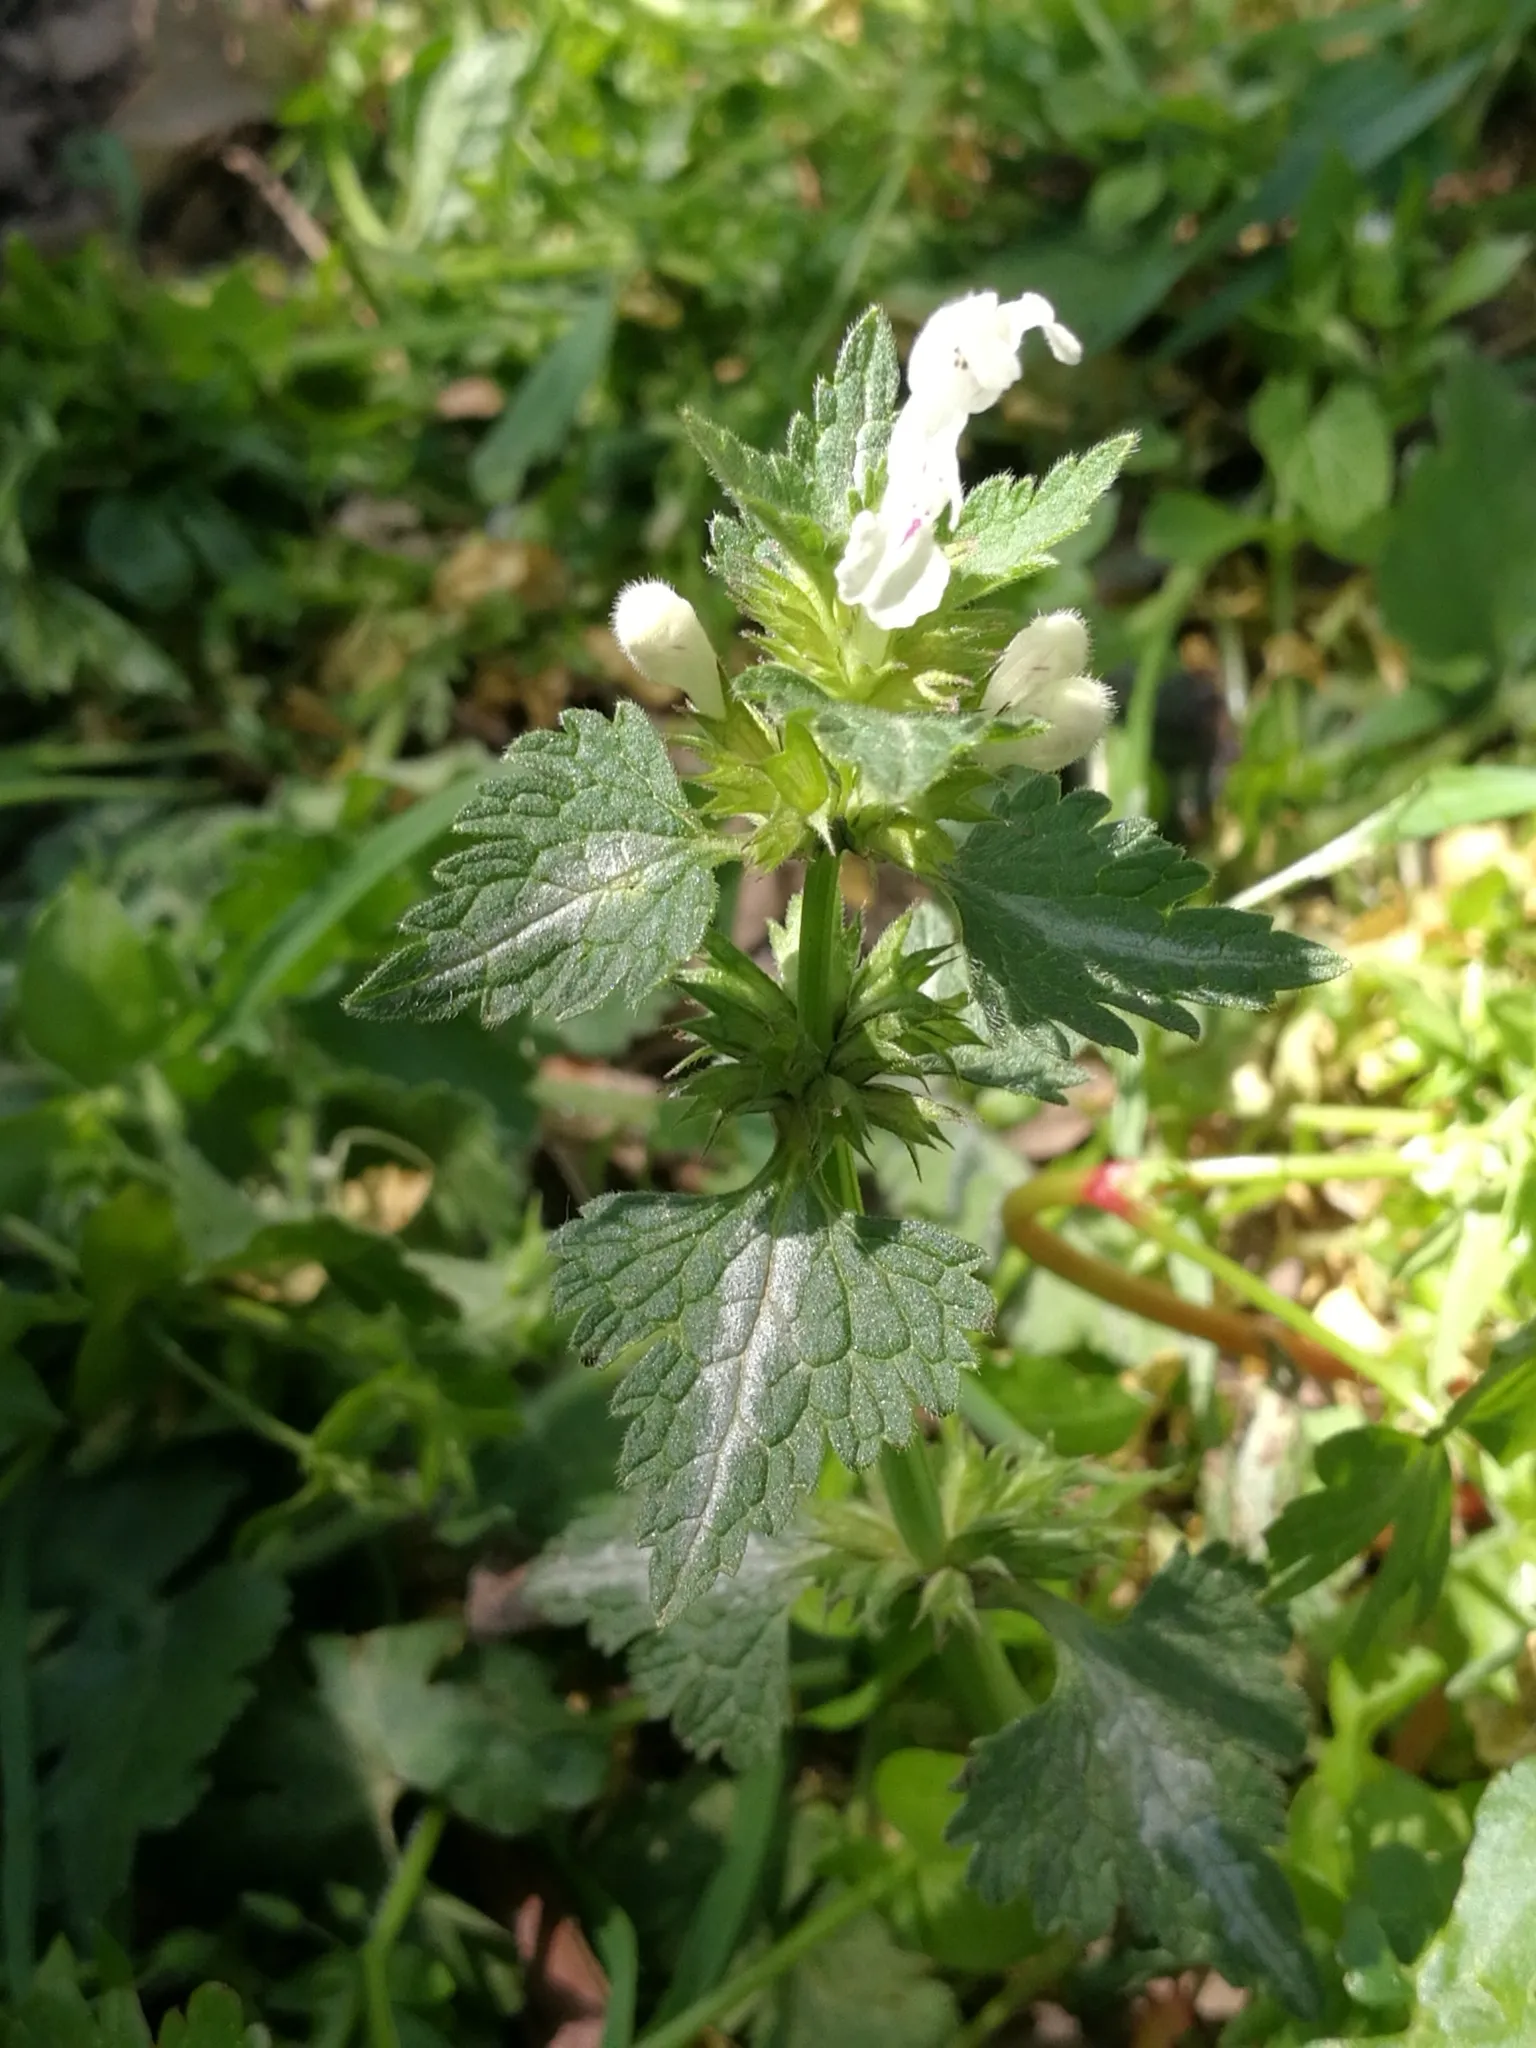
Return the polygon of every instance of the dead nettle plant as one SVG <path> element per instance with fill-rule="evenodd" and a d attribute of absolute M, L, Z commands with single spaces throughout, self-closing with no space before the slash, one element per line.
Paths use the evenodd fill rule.
<path fill-rule="evenodd" d="M 925 1629 L 975 1747 L 950 1829 L 985 1900 L 1028 1896 L 1040 1927 L 1086 1943 L 1125 1914 L 1145 1942 L 1178 1964 L 1206 1960 L 1311 2009 L 1316 1985 L 1288 1884 L 1271 1855 L 1306 1734 L 1302 1701 L 1280 1669 L 1288 1634 L 1246 1565 L 1218 1549 L 1173 1555 L 1124 1622 L 1108 1626 L 1063 1593 L 1101 1558 L 1103 1534 L 1023 1452 L 990 1449 L 957 1424 L 928 1439 L 916 1415 L 951 1416 L 993 1310 L 979 1249 L 924 1221 L 863 1214 L 858 1163 L 878 1131 L 916 1150 L 939 1143 L 968 1082 L 1060 1099 L 1084 1041 L 1136 1052 L 1132 1018 L 1193 1037 L 1198 1004 L 1253 1008 L 1340 971 L 1336 956 L 1254 914 L 1193 903 L 1207 876 L 1143 819 L 1113 820 L 1101 794 L 1062 790 L 1055 771 L 1092 749 L 1111 713 L 1079 616 L 1056 611 L 1017 631 L 995 596 L 1044 570 L 1112 484 L 1135 438 L 1125 434 L 1058 463 L 1041 481 L 996 474 L 966 493 L 958 460 L 963 429 L 1018 380 L 1027 335 L 1072 364 L 1081 348 L 1045 299 L 980 293 L 941 308 L 915 338 L 903 404 L 894 334 L 879 310 L 863 315 L 780 452 L 759 452 L 700 417 L 686 424 L 733 506 L 712 522 L 710 566 L 756 629 L 756 663 L 727 678 L 693 608 L 664 583 L 632 583 L 614 606 L 616 634 L 643 674 L 687 693 L 696 773 L 683 782 L 641 709 L 567 711 L 559 730 L 522 735 L 457 820 L 467 844 L 437 868 L 438 893 L 407 915 L 402 945 L 350 999 L 369 1018 L 446 1018 L 474 1004 L 488 1026 L 532 1009 L 562 1019 L 669 984 L 694 1007 L 675 1085 L 712 1119 L 765 1114 L 777 1136 L 768 1165 L 727 1194 L 605 1193 L 555 1235 L 557 1297 L 585 1359 L 617 1370 L 625 1499 L 575 1524 L 534 1569 L 535 1592 L 553 1618 L 585 1623 L 605 1650 L 629 1649 L 636 1683 L 694 1747 L 743 1766 L 776 1742 L 789 1713 L 788 1615 L 812 1584 L 868 1621 Z M 766 971 L 715 928 L 716 869 L 806 863 Z M 896 865 L 923 883 L 927 898 L 867 944 L 838 887 L 843 856 Z M 1049 1695 L 1032 1702 L 993 1622 L 1008 1607 L 1044 1626 L 1055 1648 Z M 860 1484 L 818 1489 L 828 1445 Z"/>

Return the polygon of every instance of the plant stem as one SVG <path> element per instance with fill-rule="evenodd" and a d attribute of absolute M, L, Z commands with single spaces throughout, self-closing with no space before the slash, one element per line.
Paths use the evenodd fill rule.
<path fill-rule="evenodd" d="M 435 1802 L 424 1809 L 411 1831 L 392 1877 L 378 1905 L 370 1931 L 361 1950 L 369 2048 L 400 2048 L 400 2038 L 388 1989 L 388 1963 L 392 1951 L 418 1899 L 443 1832 L 447 1809 Z"/>
<path fill-rule="evenodd" d="M 799 1014 L 806 1034 L 824 1053 L 831 1050 L 834 1034 L 832 981 L 835 952 L 842 925 L 841 900 L 838 887 L 840 860 L 836 854 L 818 853 L 807 867 L 802 895 L 798 952 L 796 965 Z"/>
<path fill-rule="evenodd" d="M 990 1734 L 1025 1712 L 1030 1703 L 1001 1646 L 978 1616 L 975 1627 L 951 1626 L 940 1643 L 937 1658 L 954 1702 L 975 1734 Z M 887 1445 L 880 1454 L 881 1481 L 898 1529 L 913 1560 L 925 1574 L 944 1567 L 949 1536 L 926 1442 L 918 1433 L 904 1446 Z"/>
<path fill-rule="evenodd" d="M 905 1446 L 887 1444 L 880 1453 L 881 1480 L 897 1527 L 912 1558 L 923 1572 L 933 1572 L 944 1564 L 948 1541 L 942 1506 L 921 1431 L 916 1431 Z"/>
<path fill-rule="evenodd" d="M 8 1998 L 13 2006 L 26 1997 L 33 1970 L 37 1867 L 37 1816 L 27 1648 L 29 1613 L 28 1578 L 31 1488 L 23 1482 L 10 1502 L 4 1521 L 5 1554 L 0 1582 L 0 1785 L 5 1817 L 3 1859 L 0 1869 L 0 1909 Z"/>
<path fill-rule="evenodd" d="M 978 1615 L 975 1627 L 955 1625 L 945 1636 L 939 1650 L 939 1662 L 953 1698 L 976 1736 L 991 1735 L 1028 1712 L 1031 1703 L 1001 1644 Z"/>
<path fill-rule="evenodd" d="M 1268 1317 L 1316 1346 L 1330 1350 L 1360 1378 L 1379 1387 L 1404 1406 L 1434 1422 L 1439 1414 L 1388 1360 L 1364 1352 L 1323 1328 L 1307 1310 L 1287 1299 L 1246 1268 L 1155 1213 L 1139 1207 L 1133 1219 L 1137 1229 L 1171 1255 L 1185 1258 L 1203 1268 Z"/>
<path fill-rule="evenodd" d="M 950 2041 L 949 2048 L 981 2048 L 1023 2007 L 1036 1999 L 1060 1978 L 1076 1957 L 1077 1947 L 1069 1936 L 1059 1935 L 1011 1971 L 1001 1988 Z"/>
<path fill-rule="evenodd" d="M 689 2048 L 701 2032 L 745 2003 L 749 1998 L 777 1980 L 821 1944 L 866 1911 L 911 1874 L 912 1860 L 899 1855 L 798 1922 L 782 1939 L 748 1965 L 698 1999 L 676 2017 L 642 2035 L 635 2048 Z"/>
<path fill-rule="evenodd" d="M 295 1430 L 219 1379 L 193 1359 L 166 1332 L 156 1329 L 153 1334 L 156 1345 L 174 1368 L 253 1432 L 291 1453 L 307 1472 L 314 1460 L 314 1446 L 311 1438 Z"/>

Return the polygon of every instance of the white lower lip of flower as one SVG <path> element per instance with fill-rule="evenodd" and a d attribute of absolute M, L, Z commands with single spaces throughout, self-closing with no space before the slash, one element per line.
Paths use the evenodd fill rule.
<path fill-rule="evenodd" d="M 937 607 L 949 582 L 950 562 L 938 546 L 932 522 L 909 517 L 902 527 L 888 523 L 884 515 L 865 511 L 856 515 L 836 575 L 838 594 L 844 603 L 862 609 L 876 627 L 891 632 L 911 625 Z"/>
<path fill-rule="evenodd" d="M 631 663 L 648 681 L 683 692 L 702 716 L 714 719 L 724 717 L 725 703 L 716 655 L 694 608 L 670 585 L 654 578 L 626 584 L 615 600 L 611 628 Z"/>
<path fill-rule="evenodd" d="M 1113 694 L 1103 682 L 1090 676 L 1078 675 L 1061 680 L 1040 693 L 1029 706 L 1031 716 L 1049 720 L 1049 730 L 1039 735 L 996 743 L 987 750 L 991 759 L 999 763 L 1020 765 L 1043 772 L 1053 772 L 1087 755 L 1103 736 L 1115 711 Z"/>

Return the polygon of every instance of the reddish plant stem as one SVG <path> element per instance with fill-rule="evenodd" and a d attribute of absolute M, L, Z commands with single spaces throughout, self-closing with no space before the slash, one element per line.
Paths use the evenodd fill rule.
<path fill-rule="evenodd" d="M 1111 1190 L 1108 1168 L 1043 1175 L 1013 1192 L 1004 1202 L 1003 1217 L 1007 1237 L 1035 1263 L 1117 1307 L 1215 1345 L 1229 1356 L 1265 1360 L 1278 1348 L 1302 1373 L 1329 1382 L 1356 1378 L 1350 1365 L 1331 1351 L 1266 1314 L 1248 1310 L 1224 1309 L 1189 1302 L 1158 1281 L 1130 1273 L 1105 1259 L 1077 1248 L 1039 1220 L 1037 1211 L 1048 1203 L 1066 1206 L 1090 1205 L 1108 1209 L 1135 1224 L 1138 1210 L 1121 1186 Z"/>

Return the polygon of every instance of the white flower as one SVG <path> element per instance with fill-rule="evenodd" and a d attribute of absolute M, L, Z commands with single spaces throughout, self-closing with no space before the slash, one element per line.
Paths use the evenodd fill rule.
<path fill-rule="evenodd" d="M 1000 717 L 1015 709 L 1031 716 L 1048 714 L 1038 708 L 1041 693 L 1054 684 L 1085 671 L 1090 651 L 1088 628 L 1081 615 L 1069 609 L 1041 615 L 1013 637 L 999 659 L 982 700 L 982 709 Z"/>
<path fill-rule="evenodd" d="M 630 662 L 651 682 L 683 692 L 702 716 L 713 719 L 724 717 L 725 703 L 716 655 L 693 606 L 668 584 L 654 578 L 629 583 L 619 593 L 612 612 L 612 629 Z"/>
<path fill-rule="evenodd" d="M 907 367 L 910 401 L 936 429 L 957 414 L 960 419 L 989 409 L 1021 376 L 1020 352 L 1025 334 L 1040 329 L 1053 355 L 1064 364 L 1077 364 L 1083 353 L 1078 337 L 1057 320 L 1052 304 L 1038 293 L 1026 293 L 1015 301 L 1000 303 L 996 293 L 982 291 L 940 308 L 925 324 L 914 341 Z"/>
<path fill-rule="evenodd" d="M 875 626 L 885 632 L 908 626 L 935 609 L 941 600 L 950 576 L 950 563 L 938 545 L 933 522 L 913 515 L 902 528 L 891 528 L 883 507 L 880 514 L 865 510 L 856 515 L 836 575 L 838 595 L 846 605 L 861 607 Z"/>
<path fill-rule="evenodd" d="M 875 626 L 886 631 L 910 625 L 937 607 L 949 580 L 950 566 L 937 541 L 936 524 L 945 511 L 958 523 L 962 506 L 958 444 L 970 416 L 991 406 L 1021 376 L 1020 351 L 1026 333 L 1041 329 L 1053 353 L 1063 362 L 1078 362 L 1082 352 L 1076 337 L 1058 321 L 1049 302 L 1036 293 L 1002 304 L 994 291 L 974 294 L 939 309 L 917 334 L 908 362 L 909 397 L 894 425 L 887 455 L 885 492 L 878 512 L 862 511 L 854 521 L 836 576 L 842 602 L 861 607 Z"/>
<path fill-rule="evenodd" d="M 1089 637 L 1085 622 L 1078 613 L 1066 610 L 1040 616 L 1014 637 L 1002 655 L 985 691 L 981 707 L 995 716 L 1046 721 L 1047 732 L 997 743 L 989 750 L 994 760 L 1050 773 L 1089 753 L 1105 732 L 1116 707 L 1107 685 L 1084 671 L 1089 654 Z"/>

